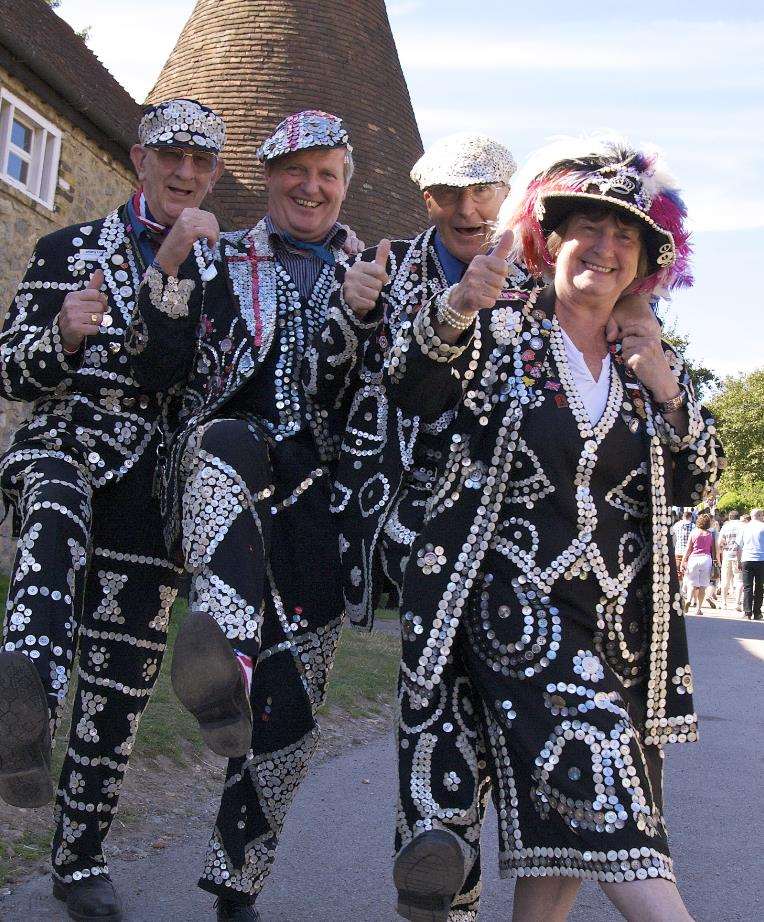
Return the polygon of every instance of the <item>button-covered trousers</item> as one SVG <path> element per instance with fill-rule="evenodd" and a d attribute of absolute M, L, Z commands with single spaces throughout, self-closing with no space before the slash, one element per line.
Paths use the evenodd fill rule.
<path fill-rule="evenodd" d="M 21 528 L 10 583 L 3 637 L 4 649 L 22 651 L 36 666 L 48 695 L 55 734 L 78 646 L 79 659 L 71 727 L 56 797 L 56 826 L 52 854 L 54 874 L 65 882 L 108 872 L 102 845 L 115 815 L 122 782 L 141 717 L 157 678 L 166 644 L 166 634 L 180 570 L 167 561 L 158 506 L 151 496 L 156 448 L 151 443 L 132 471 L 117 483 L 94 491 L 75 461 L 64 457 L 33 458 L 21 448 L 6 466 L 1 487 L 15 507 Z"/>
<path fill-rule="evenodd" d="M 183 549 L 187 567 L 192 575 L 191 608 L 211 613 L 235 649 L 249 655 L 256 663 L 250 695 L 253 714 L 252 747 L 244 758 L 230 759 L 221 804 L 199 884 L 200 888 L 245 904 L 260 892 L 271 869 L 283 823 L 297 789 L 306 774 L 320 734 L 315 715 L 323 700 L 340 633 L 342 604 L 339 582 L 338 541 L 330 518 L 327 478 L 315 469 L 314 451 L 305 443 L 270 445 L 254 424 L 241 419 L 220 419 L 206 425 L 184 463 L 187 474 L 183 496 Z M 271 494 L 272 483 L 297 483 L 292 492 Z"/>
<path fill-rule="evenodd" d="M 403 684 L 399 680 L 398 701 L 400 720 L 398 728 L 399 774 L 408 781 L 399 787 L 399 801 L 396 813 L 395 848 L 397 852 L 419 833 L 434 828 L 445 828 L 459 837 L 468 872 L 462 888 L 453 901 L 448 922 L 474 922 L 478 915 L 482 882 L 480 836 L 491 787 L 482 729 L 478 717 L 480 702 L 461 659 L 457 657 L 444 672 L 439 700 L 426 715 L 427 735 L 423 745 L 416 742 L 423 717 L 421 712 L 411 713 Z M 404 573 L 413 540 L 421 529 L 426 500 L 430 494 L 430 486 L 413 481 L 405 487 L 389 514 L 380 541 L 383 570 L 397 592 L 396 604 L 400 603 Z M 447 770 L 434 774 L 429 770 L 433 764 L 447 765 Z M 407 783 L 415 774 L 417 783 Z"/>

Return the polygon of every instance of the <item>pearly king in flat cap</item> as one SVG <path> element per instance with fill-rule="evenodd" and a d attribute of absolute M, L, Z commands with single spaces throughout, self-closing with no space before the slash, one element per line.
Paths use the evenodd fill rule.
<path fill-rule="evenodd" d="M 226 138 L 226 130 L 224 120 L 211 109 L 195 100 L 179 98 L 158 103 L 150 107 L 143 116 L 139 125 L 138 134 L 139 142 L 145 147 L 198 147 L 214 153 L 222 152 Z"/>
<path fill-rule="evenodd" d="M 352 152 L 349 135 L 341 118 L 335 115 L 318 110 L 305 110 L 289 116 L 283 120 L 257 150 L 256 155 L 261 162 L 271 161 L 290 153 L 315 147 L 333 148 L 343 147 Z"/>
<path fill-rule="evenodd" d="M 422 190 L 439 185 L 457 187 L 491 183 L 508 183 L 516 168 L 515 159 L 507 148 L 487 136 L 475 133 L 458 133 L 441 138 L 428 148 L 411 170 L 410 177 Z"/>

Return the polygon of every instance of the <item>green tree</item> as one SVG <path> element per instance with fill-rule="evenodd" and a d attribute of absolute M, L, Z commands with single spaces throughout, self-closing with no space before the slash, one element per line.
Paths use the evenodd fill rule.
<path fill-rule="evenodd" d="M 744 498 L 744 504 L 764 494 L 764 367 L 748 373 L 725 378 L 710 404 L 710 408 L 716 418 L 719 432 L 727 457 L 727 467 L 723 477 L 720 491 L 736 492 Z"/>
<path fill-rule="evenodd" d="M 692 362 L 687 355 L 687 351 L 689 344 L 689 337 L 679 331 L 676 319 L 672 317 L 665 317 L 662 336 L 676 351 L 686 364 L 696 392 L 701 399 L 707 399 L 714 390 L 720 386 L 721 382 L 718 376 L 709 368 L 701 362 Z"/>

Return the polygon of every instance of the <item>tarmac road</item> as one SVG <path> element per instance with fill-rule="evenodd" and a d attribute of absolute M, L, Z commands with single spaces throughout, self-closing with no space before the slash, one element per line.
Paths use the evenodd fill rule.
<path fill-rule="evenodd" d="M 668 748 L 666 796 L 671 843 L 681 890 L 697 922 L 748 922 L 764 916 L 758 891 L 764 878 L 761 843 L 761 764 L 764 740 L 762 665 L 764 658 L 764 623 L 710 615 L 687 618 L 696 683 L 696 702 L 701 720 L 701 743 Z M 288 819 L 274 873 L 258 904 L 265 922 L 395 922 L 394 893 L 390 877 L 394 789 L 394 753 L 392 740 L 387 738 L 354 750 L 319 767 L 304 784 Z M 162 850 L 140 861 L 114 861 L 110 870 L 125 901 L 125 922 L 173 922 L 215 919 L 211 897 L 194 887 L 209 829 L 192 829 L 185 845 Z M 51 898 L 49 878 L 40 878 L 24 885 L 0 901 L 1 922 L 56 922 L 67 919 L 61 905 Z M 496 866 L 497 844 L 494 817 L 490 815 L 484 837 L 485 886 L 481 922 L 510 922 L 512 884 L 498 880 Z M 596 886 L 587 882 L 570 917 L 571 922 L 595 922 L 620 919 Z"/>

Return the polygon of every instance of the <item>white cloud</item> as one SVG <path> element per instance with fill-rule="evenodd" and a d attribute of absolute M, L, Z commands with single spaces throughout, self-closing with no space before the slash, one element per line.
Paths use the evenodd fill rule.
<path fill-rule="evenodd" d="M 690 216 L 690 225 L 695 232 L 744 230 L 764 227 L 764 175 L 761 152 L 764 147 L 764 121 L 760 113 L 752 109 L 714 113 L 712 117 L 700 115 L 692 109 L 664 111 L 648 108 L 617 108 L 604 106 L 578 110 L 563 105 L 550 107 L 542 97 L 538 105 L 518 104 L 509 96 L 498 102 L 495 97 L 482 99 L 472 108 L 453 107 L 415 106 L 415 112 L 426 147 L 439 137 L 460 130 L 483 131 L 508 145 L 520 162 L 553 134 L 574 134 L 606 128 L 618 130 L 636 142 L 658 141 L 684 193 Z"/>
<path fill-rule="evenodd" d="M 764 83 L 761 61 L 764 57 L 764 22 L 687 22 L 658 21 L 637 26 L 598 20 L 546 27 L 537 39 L 514 33 L 508 25 L 497 24 L 499 37 L 486 38 L 485 29 L 475 29 L 454 17 L 452 28 L 433 30 L 424 43 L 419 34 L 401 33 L 398 37 L 398 50 L 405 69 L 410 71 L 487 72 L 522 72 L 530 82 L 535 74 L 554 72 L 636 72 L 650 85 L 663 83 L 668 93 L 674 85 L 697 79 L 701 74 L 703 84 L 717 87 L 760 86 Z"/>
<path fill-rule="evenodd" d="M 424 6 L 423 0 L 400 0 L 400 2 L 387 2 L 387 11 L 390 17 L 403 17 L 411 15 L 421 10 Z"/>
<path fill-rule="evenodd" d="M 137 101 L 142 102 L 153 85 L 170 53 L 191 11 L 191 2 L 151 3 L 138 1 L 127 6 L 120 4 L 95 4 L 81 0 L 65 0 L 58 12 L 75 29 L 90 27 L 89 46 L 109 70 Z M 152 28 L 146 28 L 146 17 L 150 17 Z"/>

